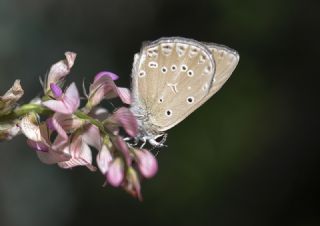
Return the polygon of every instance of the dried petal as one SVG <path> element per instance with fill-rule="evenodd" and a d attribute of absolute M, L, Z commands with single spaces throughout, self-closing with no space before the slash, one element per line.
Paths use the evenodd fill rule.
<path fill-rule="evenodd" d="M 14 122 L 2 123 L 0 123 L 0 141 L 6 140 L 10 140 L 14 137 L 20 133 L 20 128 L 15 121 Z"/>
<path fill-rule="evenodd" d="M 24 92 L 20 84 L 20 80 L 15 80 L 15 81 L 12 87 L 2 96 L 0 96 L 0 114 L 8 114 L 14 108 L 17 101 L 23 96 Z"/>
<path fill-rule="evenodd" d="M 40 129 L 39 124 L 37 121 L 38 116 L 34 113 L 29 113 L 21 119 L 19 126 L 20 126 L 22 132 L 27 138 L 36 142 L 40 142 L 43 140 L 42 137 Z"/>

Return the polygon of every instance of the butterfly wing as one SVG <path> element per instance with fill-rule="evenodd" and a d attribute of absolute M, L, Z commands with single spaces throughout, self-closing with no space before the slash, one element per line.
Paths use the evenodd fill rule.
<path fill-rule="evenodd" d="M 216 65 L 216 69 L 213 82 L 208 95 L 201 101 L 205 102 L 206 101 L 218 91 L 225 83 L 229 78 L 238 64 L 240 57 L 237 51 L 222 45 L 211 43 L 213 44 L 206 44 L 211 53 Z"/>
<path fill-rule="evenodd" d="M 141 49 L 140 54 L 135 56 L 133 72 L 133 92 L 134 102 L 133 106 L 141 109 L 136 111 L 147 115 L 150 125 L 155 126 L 158 131 L 166 131 L 183 120 L 203 103 L 203 99 L 208 95 L 212 85 L 215 68 L 215 64 L 210 51 L 207 47 L 197 41 L 181 38 L 163 38 L 146 45 Z"/>

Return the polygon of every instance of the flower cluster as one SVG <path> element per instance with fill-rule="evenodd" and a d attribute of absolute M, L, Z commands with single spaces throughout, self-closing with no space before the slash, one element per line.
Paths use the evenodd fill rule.
<path fill-rule="evenodd" d="M 142 178 L 151 178 L 156 174 L 158 167 L 157 162 L 153 154 L 149 150 L 136 148 L 125 141 L 125 137 L 136 137 L 138 132 L 138 125 L 135 117 L 127 106 L 131 103 L 130 91 L 126 88 L 116 86 L 115 81 L 119 77 L 111 72 L 101 72 L 97 74 L 89 88 L 89 92 L 86 96 L 86 103 L 81 108 L 80 94 L 74 82 L 65 88 L 64 83 L 76 59 L 76 54 L 71 52 L 65 52 L 66 58 L 52 65 L 43 84 L 44 95 L 33 100 L 27 104 L 18 106 L 17 102 L 24 93 L 19 81 L 15 82 L 13 86 L 5 95 L 0 97 L 0 140 L 8 140 L 21 133 L 27 137 L 27 144 L 35 151 L 42 162 L 48 164 L 56 164 L 60 167 L 66 169 L 78 166 L 85 166 L 92 171 L 98 170 L 105 176 L 105 183 L 115 187 L 121 187 L 137 198 L 142 199 L 141 194 L 140 182 Z M 101 101 L 113 98 L 119 98 L 126 106 L 110 111 L 100 106 Z M 96 166 L 92 163 L 95 157 Z"/>

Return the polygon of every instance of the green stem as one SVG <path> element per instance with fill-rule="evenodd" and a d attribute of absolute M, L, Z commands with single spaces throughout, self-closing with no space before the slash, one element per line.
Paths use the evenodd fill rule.
<path fill-rule="evenodd" d="M 21 105 L 21 106 L 16 108 L 16 109 L 9 114 L 1 116 L 0 117 L 0 122 L 4 122 L 14 120 L 19 118 L 25 115 L 30 112 L 35 112 L 41 115 L 48 115 L 53 113 L 52 111 L 46 108 L 41 105 L 37 104 L 32 104 L 28 103 L 28 104 Z"/>
<path fill-rule="evenodd" d="M 83 119 L 89 122 L 89 123 L 94 125 L 97 126 L 102 133 L 107 134 L 107 133 L 104 128 L 103 124 L 98 120 L 93 118 L 79 110 L 78 110 L 73 114 L 76 116 L 81 119 Z"/>

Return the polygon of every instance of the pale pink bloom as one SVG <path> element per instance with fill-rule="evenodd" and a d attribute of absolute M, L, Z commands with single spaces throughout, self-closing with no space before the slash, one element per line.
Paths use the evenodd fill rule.
<path fill-rule="evenodd" d="M 50 148 L 46 151 L 43 150 L 39 151 L 36 152 L 41 162 L 45 163 L 46 164 L 56 164 L 56 163 L 68 161 L 71 157 L 68 150 L 70 146 L 66 145 L 59 149 L 55 150 L 49 147 Z M 32 146 L 30 143 L 31 140 L 27 140 L 28 144 L 32 147 Z M 56 141 L 58 139 L 57 137 Z"/>
<path fill-rule="evenodd" d="M 140 150 L 135 150 L 136 162 L 137 160 L 138 167 L 141 173 L 144 177 L 149 178 L 153 177 L 157 172 L 158 168 L 158 164 L 156 159 L 154 155 L 149 151 L 144 149 Z"/>
<path fill-rule="evenodd" d="M 105 144 L 104 146 L 103 144 L 102 148 L 97 155 L 96 161 L 97 163 L 97 165 L 103 175 L 106 175 L 109 169 L 109 167 L 113 159 L 112 155 L 111 155 L 110 151 Z"/>
<path fill-rule="evenodd" d="M 46 123 L 42 123 L 39 125 L 35 124 L 31 121 L 27 122 L 28 119 L 30 119 L 30 115 L 29 117 L 24 117 L 20 124 L 21 130 L 26 136 L 28 138 L 27 143 L 30 147 L 37 151 L 37 154 L 41 161 L 47 164 L 54 164 L 63 161 L 69 160 L 71 156 L 65 151 L 66 145 L 66 141 L 58 135 L 53 143 L 51 143 L 50 138 L 50 132 L 47 127 Z M 52 147 L 58 145 L 56 144 L 60 142 L 59 149 L 53 149 Z M 63 143 L 61 142 L 63 139 Z"/>
<path fill-rule="evenodd" d="M 82 126 L 84 125 L 85 121 L 73 115 L 69 114 L 68 115 L 59 113 L 55 113 L 51 118 L 47 119 L 47 124 L 50 129 L 53 130 L 57 131 L 58 134 L 62 137 L 66 139 L 68 139 L 67 133 L 70 133 L 76 130 Z"/>
<path fill-rule="evenodd" d="M 88 104 L 91 108 L 97 105 L 104 99 L 111 99 L 117 97 L 119 97 L 124 103 L 129 104 L 131 103 L 131 99 L 130 92 L 127 88 L 117 87 L 113 80 L 118 77 L 116 75 L 110 72 L 102 72 L 98 74 L 94 80 L 93 84 L 90 85 L 89 91 Z"/>
<path fill-rule="evenodd" d="M 80 104 L 80 100 L 79 93 L 76 87 L 75 83 L 72 83 L 67 89 L 65 93 L 60 95 L 56 100 L 49 100 L 42 103 L 43 105 L 52 110 L 63 114 L 71 114 L 75 112 L 78 108 Z M 56 92 L 58 91 L 54 91 L 52 92 Z"/>
<path fill-rule="evenodd" d="M 66 59 L 60 61 L 51 66 L 50 70 L 47 77 L 45 91 L 46 92 L 50 90 L 50 85 L 53 84 L 57 84 L 64 80 L 65 76 L 69 74 L 70 72 L 70 70 L 74 64 L 75 59 L 76 57 L 76 53 L 70 52 L 66 52 L 65 55 Z"/>
<path fill-rule="evenodd" d="M 84 133 L 82 134 L 84 142 L 98 150 L 100 150 L 102 147 L 102 138 L 99 129 L 94 125 L 89 124 L 84 127 Z"/>
<path fill-rule="evenodd" d="M 82 129 L 76 132 L 72 135 L 72 140 L 68 152 L 72 158 L 68 161 L 59 163 L 59 166 L 63 168 L 72 168 L 76 166 L 80 166 L 84 165 L 88 167 L 90 170 L 95 171 L 96 169 L 92 164 L 92 154 L 89 145 L 96 148 L 98 150 L 100 150 L 102 145 L 102 139 L 99 130 L 96 126 L 92 125 L 85 125 Z M 61 134 L 66 133 L 64 130 L 66 127 L 61 126 L 59 129 Z M 58 129 L 57 125 L 53 126 Z"/>
<path fill-rule="evenodd" d="M 107 180 L 112 186 L 116 187 L 120 186 L 123 181 L 124 177 L 124 164 L 122 159 L 118 157 L 110 164 L 109 169 L 106 176 Z"/>
<path fill-rule="evenodd" d="M 92 164 L 92 155 L 90 147 L 83 141 L 83 137 L 80 133 L 76 133 L 73 137 L 68 149 L 67 152 L 71 157 L 68 161 L 60 162 L 57 164 L 62 168 L 72 168 L 78 166 L 84 166 L 88 167 L 91 171 L 95 171 L 96 169 Z"/>
<path fill-rule="evenodd" d="M 119 126 L 123 127 L 127 134 L 132 137 L 136 137 L 138 133 L 138 125 L 136 117 L 133 114 L 129 109 L 125 107 L 120 107 L 122 108 L 117 109 L 112 115 L 109 120 L 119 125 Z"/>
<path fill-rule="evenodd" d="M 24 92 L 20 84 L 20 80 L 15 80 L 15 81 L 12 87 L 2 96 L 0 96 L 0 115 L 6 114 L 10 113 L 11 110 L 16 107 L 16 104 L 19 99 L 23 96 Z"/>

